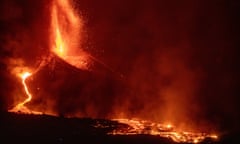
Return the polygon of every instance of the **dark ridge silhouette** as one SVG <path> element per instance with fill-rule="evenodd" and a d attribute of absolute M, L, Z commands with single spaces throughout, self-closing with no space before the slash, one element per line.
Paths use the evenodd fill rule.
<path fill-rule="evenodd" d="M 87 143 L 110 144 L 120 144 L 124 143 L 135 144 L 177 144 L 169 139 L 157 136 L 147 135 L 108 135 L 109 132 L 120 127 L 127 127 L 127 125 L 119 123 L 115 121 L 104 119 L 80 118 L 71 118 L 57 117 L 46 115 L 30 115 L 11 113 L 2 112 L 0 120 L 1 136 L 0 142 L 3 143 L 26 143 L 24 144 L 33 143 L 43 143 L 47 144 L 49 143 L 54 144 L 69 143 L 67 144 L 76 143 Z M 219 141 L 212 141 L 208 139 L 200 143 L 205 144 L 227 144 L 234 141 L 234 142 L 239 141 L 237 133 L 220 137 Z"/>
<path fill-rule="evenodd" d="M 119 79 L 112 71 L 104 67 L 102 64 L 95 61 L 92 61 L 89 71 L 79 69 L 69 64 L 55 55 L 51 53 L 49 61 L 43 66 L 27 80 L 28 85 L 33 95 L 33 100 L 27 104 L 32 109 L 48 113 L 49 111 L 53 112 L 58 115 L 69 116 L 76 116 L 76 114 L 80 114 L 77 116 L 105 118 L 109 116 L 113 111 L 112 107 L 115 103 L 114 99 L 130 91 L 125 84 L 123 80 Z M 121 100 L 117 102 L 121 105 Z"/>

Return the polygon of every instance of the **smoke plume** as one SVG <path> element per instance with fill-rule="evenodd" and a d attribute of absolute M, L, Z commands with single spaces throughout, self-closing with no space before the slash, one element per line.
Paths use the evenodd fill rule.
<path fill-rule="evenodd" d="M 73 0 L 74 7 L 85 20 L 84 26 L 86 33 L 79 33 L 81 40 L 80 48 L 86 50 L 94 62 L 91 71 L 81 70 L 75 68 L 63 61 L 56 55 L 50 54 L 50 45 L 49 34 L 51 25 L 50 14 L 51 3 L 46 0 L 38 1 L 2 0 L 0 7 L 1 35 L 0 58 L 1 66 L 0 108 L 4 110 L 9 109 L 24 93 L 21 88 L 20 81 L 11 74 L 13 70 L 19 71 L 18 67 L 35 69 L 44 59 L 42 68 L 27 80 L 34 99 L 27 105 L 31 108 L 51 114 L 57 115 L 87 117 L 101 117 L 105 118 L 126 117 L 130 118 L 137 117 L 165 123 L 169 122 L 184 128 L 193 127 L 203 129 L 215 128 L 228 129 L 238 126 L 239 113 L 236 109 L 238 104 L 237 79 L 237 38 L 239 34 L 236 31 L 236 3 L 223 0 L 215 1 L 199 0 L 195 1 L 187 0 L 180 2 L 176 0 L 149 0 L 136 1 L 118 0 L 114 1 L 108 0 L 101 1 L 93 0 Z M 77 36 L 72 39 L 76 41 Z M 73 44 L 75 49 L 79 48 Z"/>

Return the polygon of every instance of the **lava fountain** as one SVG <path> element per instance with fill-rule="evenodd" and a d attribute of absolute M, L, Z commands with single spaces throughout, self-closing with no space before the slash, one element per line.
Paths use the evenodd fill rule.
<path fill-rule="evenodd" d="M 50 44 L 51 51 L 66 62 L 75 67 L 81 69 L 87 70 L 89 69 L 90 59 L 90 55 L 89 55 L 80 48 L 79 47 L 81 44 L 81 35 L 83 24 L 83 22 L 76 13 L 68 0 L 56 0 L 52 2 L 51 17 L 51 34 L 50 32 L 51 38 L 50 37 L 51 45 Z"/>
<path fill-rule="evenodd" d="M 51 13 L 51 24 L 50 29 L 51 27 L 50 40 L 50 51 L 69 64 L 77 68 L 85 70 L 88 70 L 90 61 L 89 56 L 87 53 L 80 49 L 78 49 L 80 38 L 80 33 L 83 23 L 81 19 L 79 18 L 70 4 L 68 0 L 55 0 L 52 2 Z M 29 109 L 25 106 L 25 104 L 31 101 L 32 97 L 31 93 L 29 92 L 28 87 L 25 80 L 33 74 L 27 71 L 25 71 L 17 74 L 22 80 L 22 84 L 24 88 L 25 92 L 28 97 L 27 99 L 20 103 L 16 105 L 13 109 L 9 110 L 9 112 L 17 112 L 31 114 L 42 114 L 42 112 L 39 112 L 33 111 Z M 46 60 L 42 60 L 41 64 L 39 66 L 35 71 L 36 72 L 40 70 L 43 66 L 47 64 Z M 50 57 L 47 59 L 51 59 L 51 56 L 47 56 Z"/>
<path fill-rule="evenodd" d="M 67 63 L 79 69 L 86 70 L 90 70 L 90 66 L 92 57 L 81 49 L 79 47 L 81 44 L 81 33 L 83 22 L 73 8 L 68 0 L 53 0 L 51 7 L 51 11 L 50 40 L 50 51 L 57 56 L 63 60 Z M 129 126 L 128 128 L 118 129 L 109 134 L 115 135 L 118 134 L 122 135 L 137 134 L 141 134 L 158 135 L 162 137 L 172 138 L 171 139 L 176 142 L 180 142 L 197 143 L 202 141 L 206 138 L 210 138 L 217 139 L 217 135 L 213 135 L 205 133 L 199 133 L 187 132 L 183 130 L 176 130 L 173 125 L 167 124 L 162 124 L 154 123 L 142 120 L 120 119 L 113 119 L 121 123 L 125 124 Z M 16 74 L 21 78 L 25 93 L 27 97 L 24 101 L 17 104 L 13 109 L 9 110 L 9 112 L 17 112 L 29 114 L 43 114 L 40 112 L 32 111 L 24 105 L 31 101 L 32 96 L 26 83 L 27 79 L 34 74 L 28 71 L 24 71 Z M 41 67 L 41 66 L 36 69 L 37 72 Z"/>

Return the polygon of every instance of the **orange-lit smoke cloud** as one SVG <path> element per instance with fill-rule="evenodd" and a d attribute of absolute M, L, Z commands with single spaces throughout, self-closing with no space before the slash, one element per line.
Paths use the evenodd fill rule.
<path fill-rule="evenodd" d="M 57 55 L 64 60 L 55 57 L 51 59 L 45 58 L 43 68 L 26 81 L 34 97 L 28 106 L 36 110 L 41 110 L 46 113 L 69 116 L 110 117 L 137 117 L 162 122 L 170 122 L 184 127 L 186 123 L 191 126 L 210 120 L 216 123 L 221 117 L 225 120 L 230 117 L 229 124 L 239 113 L 232 114 L 236 108 L 233 77 L 237 74 L 233 72 L 234 62 L 230 57 L 234 52 L 233 48 L 229 50 L 229 42 L 225 33 L 228 29 L 224 22 L 227 16 L 224 12 L 224 3 L 219 6 L 207 1 L 199 1 L 195 2 L 187 0 L 180 4 L 179 2 L 173 3 L 169 1 L 143 1 L 139 2 L 119 0 L 115 1 L 107 0 L 103 2 L 94 0 L 78 2 L 79 9 L 88 12 L 86 25 L 83 26 L 83 22 L 80 17 L 74 18 L 78 13 L 69 16 L 69 6 L 65 7 L 64 0 L 50 2 L 44 1 L 26 4 L 16 3 L 11 16 L 1 17 L 7 24 L 4 39 L 7 43 L 3 43 L 4 51 L 3 67 L 8 71 L 2 71 L 6 88 L 3 99 L 9 98 L 4 107 L 10 107 L 15 100 L 8 100 L 17 93 L 23 93 L 19 88 L 21 81 L 9 76 L 9 68 L 15 67 L 15 62 L 20 66 L 25 66 L 33 68 L 37 67 L 44 56 L 49 54 L 49 50 L 54 51 L 54 47 L 61 44 L 56 42 L 56 37 L 63 42 L 63 47 L 67 46 L 64 53 Z M 83 28 L 88 32 L 90 43 L 89 52 L 103 61 L 111 70 L 106 70 L 105 66 L 94 65 L 96 71 L 82 71 L 71 66 L 76 64 L 67 64 L 69 56 L 78 56 L 82 54 Z M 96 74 L 99 69 L 105 69 L 100 74 Z M 9 96 L 11 89 L 15 91 Z M 63 37 L 58 37 L 58 32 Z M 113 70 L 118 73 L 113 74 Z"/>

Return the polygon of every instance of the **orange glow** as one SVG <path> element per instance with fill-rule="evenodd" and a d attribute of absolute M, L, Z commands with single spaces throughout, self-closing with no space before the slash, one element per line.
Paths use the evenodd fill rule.
<path fill-rule="evenodd" d="M 22 77 L 22 83 L 24 87 L 24 89 L 28 97 L 22 104 L 23 105 L 28 102 L 32 99 L 32 96 L 28 89 L 27 85 L 26 85 L 25 81 L 30 75 L 31 77 L 31 73 L 27 72 L 26 72 L 24 73 L 23 73 L 21 77 Z"/>
<path fill-rule="evenodd" d="M 26 81 L 26 79 L 32 75 L 30 72 L 23 72 L 25 73 L 20 73 L 19 76 L 20 76 L 22 80 L 22 84 L 24 88 L 25 92 L 28 97 L 22 102 L 16 105 L 13 109 L 9 110 L 9 112 L 19 112 L 29 114 L 42 114 L 41 112 L 33 111 L 29 109 L 25 106 L 25 104 L 31 101 L 32 97 L 31 93 L 29 92 L 28 87 L 25 81 Z"/>
<path fill-rule="evenodd" d="M 80 45 L 80 32 L 82 27 L 82 23 L 83 23 L 76 13 L 74 11 L 73 7 L 70 5 L 69 0 L 54 0 L 52 4 L 51 11 L 51 24 L 50 29 L 51 27 L 50 40 L 50 45 L 51 51 L 66 62 L 73 66 L 78 68 L 81 69 L 89 70 L 89 55 L 81 50 L 82 49 L 77 49 Z M 11 112 L 17 112 L 33 114 L 43 114 L 40 112 L 36 112 L 28 109 L 25 105 L 27 103 L 31 101 L 32 97 L 31 93 L 29 92 L 28 87 L 26 83 L 26 79 L 32 75 L 30 72 L 26 71 L 26 67 L 16 67 L 12 69 L 13 73 L 18 75 L 22 80 L 22 84 L 24 88 L 25 92 L 28 97 L 22 102 L 16 105 L 13 109 L 9 110 Z M 40 66 L 35 70 L 37 71 L 42 67 Z"/>
<path fill-rule="evenodd" d="M 201 133 L 187 132 L 183 130 L 176 130 L 175 127 L 169 124 L 161 124 L 143 120 L 135 119 L 114 119 L 114 120 L 119 122 L 120 123 L 126 124 L 130 127 L 126 128 L 122 128 L 114 130 L 111 134 L 110 132 L 109 134 L 116 135 L 129 135 L 144 134 L 157 135 L 157 136 L 169 138 L 176 142 L 199 143 L 202 142 L 204 139 L 209 138 L 213 139 L 213 140 L 217 139 L 217 135 L 212 135 L 205 133 Z"/>
<path fill-rule="evenodd" d="M 214 134 L 209 136 L 214 139 L 218 139 L 218 136 Z"/>
<path fill-rule="evenodd" d="M 80 18 L 76 13 L 68 0 L 53 0 L 51 7 L 51 15 L 50 38 L 50 51 L 56 55 L 67 63 L 75 67 L 80 69 L 89 70 L 90 60 L 91 56 L 89 55 L 81 49 L 81 31 L 83 22 Z M 174 125 L 168 123 L 164 124 L 161 124 L 143 120 L 135 119 L 113 119 L 121 123 L 126 124 L 130 127 L 126 128 L 116 129 L 108 134 L 117 135 L 128 135 L 143 134 L 156 135 L 162 137 L 169 138 L 176 142 L 199 143 L 208 138 L 214 139 L 218 139 L 218 136 L 214 134 L 189 132 L 185 131 L 181 129 L 176 129 Z M 16 72 L 21 79 L 24 90 L 27 97 L 24 101 L 17 104 L 13 109 L 9 110 L 9 112 L 17 112 L 29 114 L 42 114 L 44 113 L 31 110 L 25 105 L 30 102 L 32 98 L 32 94 L 30 93 L 26 80 L 33 74 L 30 72 L 25 70 L 20 72 Z M 171 90 L 167 90 L 166 95 L 171 94 L 175 95 L 175 92 Z"/>
<path fill-rule="evenodd" d="M 61 57 L 63 56 L 64 52 L 64 44 L 62 40 L 61 35 L 58 28 L 56 30 L 56 39 L 55 44 L 56 42 L 56 48 L 54 50 L 55 53 Z"/>
<path fill-rule="evenodd" d="M 79 48 L 81 39 L 80 34 L 83 23 L 70 4 L 68 0 L 55 0 L 53 3 L 51 13 L 51 40 L 52 42 L 51 47 L 51 51 L 71 65 L 81 69 L 89 70 L 89 55 L 81 49 Z"/>
<path fill-rule="evenodd" d="M 82 25 L 82 21 L 74 11 L 68 0 L 54 0 L 52 4 L 51 11 L 51 22 L 50 45 L 51 51 L 66 62 L 75 67 L 82 69 L 89 70 L 89 55 L 80 49 L 76 49 L 80 46 L 80 33 Z M 26 79 L 32 75 L 32 73 L 28 72 L 26 67 L 20 66 L 22 67 L 17 66 L 12 69 L 13 73 L 18 75 L 22 80 L 22 84 L 24 88 L 25 92 L 28 97 L 22 102 L 16 105 L 13 109 L 9 110 L 9 112 L 16 112 L 36 114 L 43 114 L 40 112 L 36 112 L 28 109 L 25 104 L 31 101 L 32 97 L 31 93 L 29 92 L 28 87 L 26 83 Z M 16 60 L 16 62 L 21 62 L 22 66 L 23 61 Z M 41 67 L 40 65 L 35 72 L 39 70 Z"/>
<path fill-rule="evenodd" d="M 172 125 L 171 124 L 167 124 L 166 127 L 168 128 L 172 128 Z"/>

